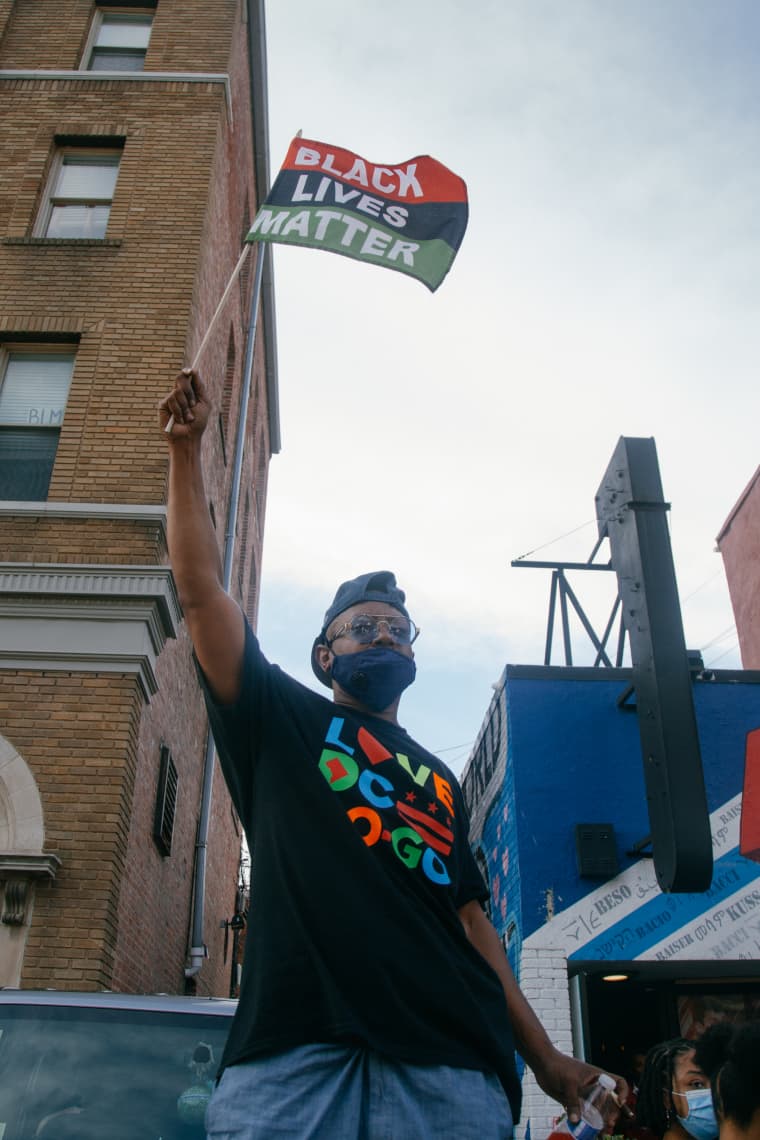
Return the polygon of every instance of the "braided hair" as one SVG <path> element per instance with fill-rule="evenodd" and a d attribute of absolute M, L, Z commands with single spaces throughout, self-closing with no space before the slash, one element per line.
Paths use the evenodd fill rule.
<path fill-rule="evenodd" d="M 679 1056 L 694 1051 L 694 1042 L 679 1037 L 661 1043 L 652 1047 L 647 1053 L 641 1078 L 636 1106 L 636 1121 L 638 1125 L 648 1128 L 660 1139 L 670 1126 L 671 1110 L 667 1108 L 664 1099 L 664 1093 L 672 1090 L 675 1060 Z"/>

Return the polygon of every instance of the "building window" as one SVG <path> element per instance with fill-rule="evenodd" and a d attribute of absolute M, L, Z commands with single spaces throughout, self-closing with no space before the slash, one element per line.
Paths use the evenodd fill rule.
<path fill-rule="evenodd" d="M 84 69 L 96 71 L 137 72 L 143 70 L 145 58 L 151 32 L 153 13 L 149 11 L 128 11 L 99 8 L 96 13 L 90 38 L 85 53 Z"/>
<path fill-rule="evenodd" d="M 0 500 L 44 501 L 47 496 L 74 365 L 74 353 L 70 351 L 56 351 L 40 347 L 27 349 L 7 346 L 0 348 Z"/>
<path fill-rule="evenodd" d="M 160 755 L 160 768 L 155 811 L 153 837 L 160 852 L 167 857 L 171 851 L 177 801 L 178 781 L 178 774 L 169 749 L 165 746 L 161 746 Z"/>
<path fill-rule="evenodd" d="M 36 230 L 36 235 L 51 238 L 86 239 L 101 239 L 105 236 L 121 155 L 121 148 L 103 149 L 63 147 L 56 153 L 45 199 Z"/>

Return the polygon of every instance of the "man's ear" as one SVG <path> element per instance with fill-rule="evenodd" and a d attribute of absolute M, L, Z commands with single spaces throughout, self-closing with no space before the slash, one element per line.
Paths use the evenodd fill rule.
<path fill-rule="evenodd" d="M 334 656 L 331 649 L 325 644 L 316 645 L 315 655 L 319 666 L 329 675 L 331 672 L 331 665 Z"/>

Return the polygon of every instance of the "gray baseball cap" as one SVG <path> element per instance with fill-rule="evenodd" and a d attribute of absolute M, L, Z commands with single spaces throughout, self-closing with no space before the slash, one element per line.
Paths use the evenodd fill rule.
<path fill-rule="evenodd" d="M 365 573 L 343 583 L 339 587 L 332 603 L 325 614 L 321 630 L 313 644 L 311 655 L 312 670 L 319 681 L 331 689 L 332 683 L 329 674 L 322 669 L 317 660 L 316 651 L 318 646 L 325 643 L 326 630 L 337 616 L 354 605 L 369 601 L 386 602 L 409 619 L 408 612 L 404 605 L 406 593 L 397 586 L 394 573 L 387 571 Z"/>

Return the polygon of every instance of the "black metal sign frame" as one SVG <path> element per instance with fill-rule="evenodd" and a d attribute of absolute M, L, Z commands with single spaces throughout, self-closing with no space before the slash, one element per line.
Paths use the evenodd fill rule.
<path fill-rule="evenodd" d="M 628 633 L 637 706 L 655 871 L 663 892 L 700 892 L 709 889 L 712 877 L 712 843 L 692 689 L 666 515 L 670 505 L 664 501 L 654 439 L 621 436 L 596 496 L 599 537 L 609 539 L 612 566 L 616 572 L 623 619 Z"/>

